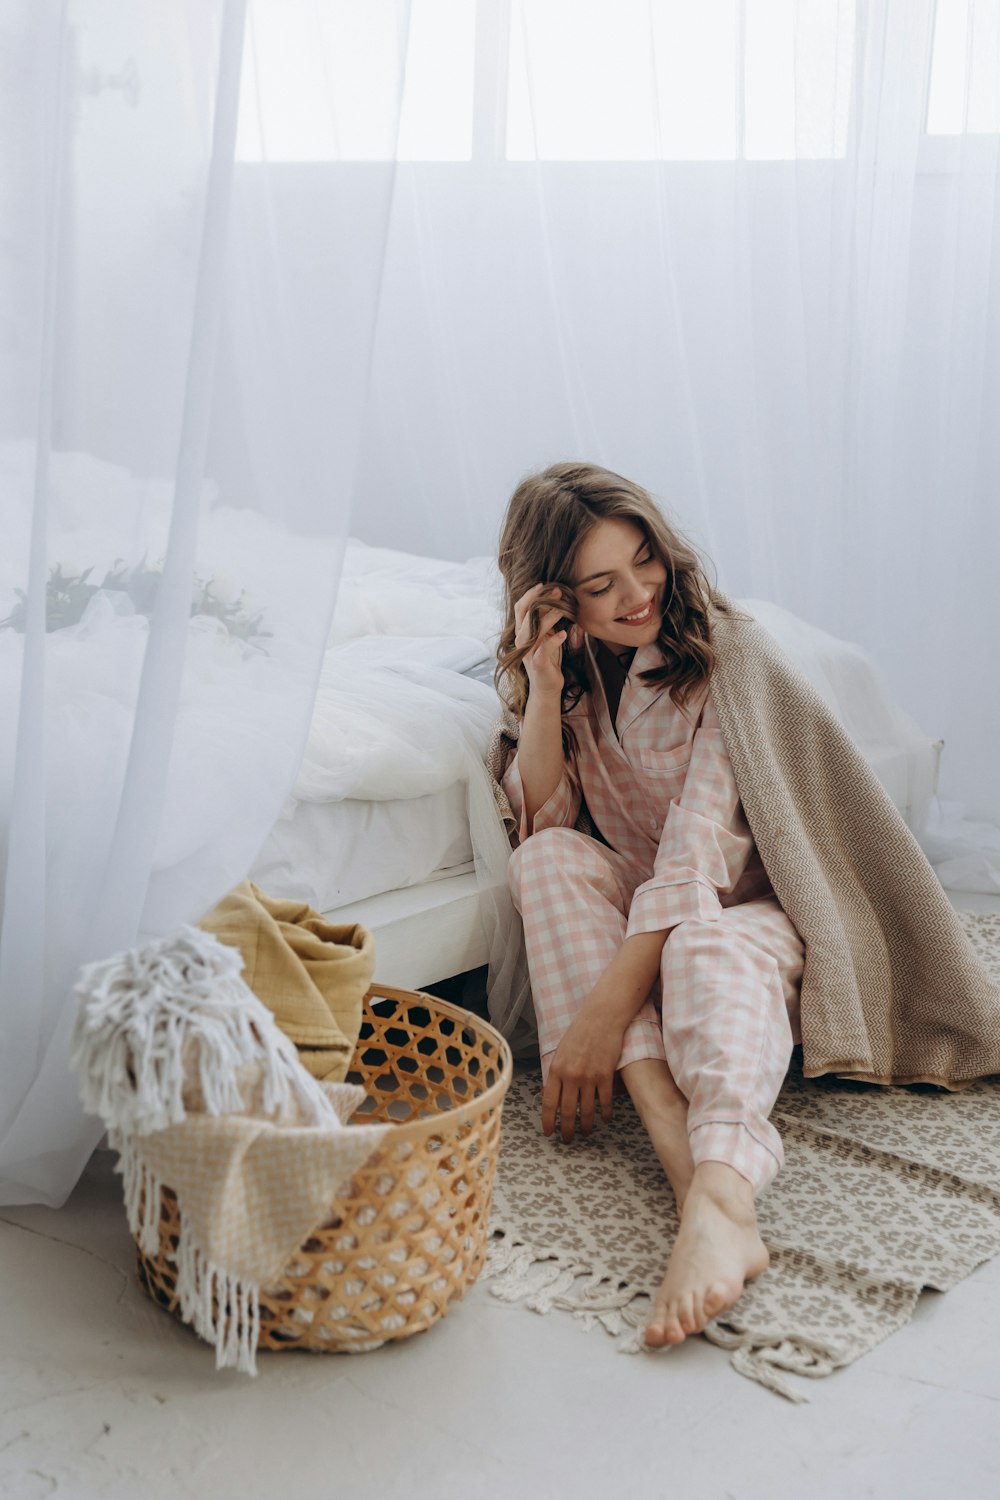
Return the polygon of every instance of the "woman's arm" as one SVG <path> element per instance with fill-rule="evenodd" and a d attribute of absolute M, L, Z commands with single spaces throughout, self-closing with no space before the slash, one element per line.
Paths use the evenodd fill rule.
<path fill-rule="evenodd" d="M 562 1140 L 569 1141 L 573 1138 L 577 1108 L 580 1113 L 581 1132 L 588 1135 L 595 1121 L 595 1095 L 600 1101 L 602 1117 L 606 1124 L 611 1122 L 614 1073 L 621 1053 L 624 1033 L 646 1000 L 659 972 L 660 960 L 667 933 L 651 931 L 627 937 L 564 1034 L 552 1058 L 542 1098 L 542 1126 L 546 1135 L 553 1134 L 558 1116 Z"/>
<path fill-rule="evenodd" d="M 564 614 L 559 608 L 540 608 L 537 639 L 534 647 L 523 659 L 529 683 L 529 692 L 520 734 L 517 762 L 523 796 L 524 821 L 528 834 L 532 831 L 534 816 L 557 790 L 564 772 L 561 720 L 561 707 L 564 682 L 561 664 L 563 646 L 567 638 L 567 630 L 555 628 Z M 531 639 L 532 626 L 531 613 L 542 593 L 549 585 L 539 584 L 528 590 L 514 606 L 515 645 L 526 645 Z"/>
<path fill-rule="evenodd" d="M 533 686 L 527 703 L 518 746 L 518 765 L 523 795 L 524 816 L 527 832 L 531 833 L 535 815 L 546 803 L 558 787 L 564 773 L 564 762 L 561 729 L 561 691 L 554 696 L 538 693 Z"/>
<path fill-rule="evenodd" d="M 672 799 L 660 837 L 651 877 L 635 889 L 629 908 L 627 935 L 672 928 L 687 920 L 713 921 L 721 917 L 722 897 L 734 891 L 755 852 L 753 836 L 745 815 L 711 692 L 707 692 L 692 742 L 692 749 L 681 795 Z M 767 890 L 766 875 L 761 869 L 761 891 Z"/>

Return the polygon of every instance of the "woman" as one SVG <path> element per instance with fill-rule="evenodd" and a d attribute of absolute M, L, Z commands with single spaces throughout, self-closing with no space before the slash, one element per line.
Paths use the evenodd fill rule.
<path fill-rule="evenodd" d="M 850 742 L 800 679 L 768 650 L 753 656 L 755 626 L 711 586 L 695 554 L 640 487 L 595 465 L 560 464 L 521 483 L 507 508 L 499 556 L 507 594 L 507 618 L 498 653 L 498 684 L 515 718 L 502 785 L 519 826 L 509 885 L 522 919 L 543 1068 L 542 1125 L 547 1135 L 591 1131 L 597 1109 L 610 1121 L 615 1073 L 631 1096 L 677 1197 L 681 1227 L 645 1333 L 648 1345 L 678 1344 L 720 1313 L 769 1262 L 755 1222 L 754 1199 L 782 1165 L 782 1141 L 769 1119 L 796 1041 L 808 926 L 814 941 L 815 1067 L 806 1048 L 807 1073 L 835 1071 L 882 1082 L 928 1079 L 944 1085 L 1000 1067 L 1000 996 L 972 952 L 922 854 Z M 742 780 L 760 812 L 754 823 L 771 852 L 763 861 L 745 814 L 728 746 L 740 746 Z M 930 949 L 949 977 L 939 992 L 923 982 Z M 913 1035 L 891 1009 L 915 987 Z M 825 806 L 846 784 L 857 816 Z M 790 901 L 780 902 L 768 876 L 777 870 Z M 968 1002 L 955 1020 L 956 985 Z M 824 995 L 857 997 L 843 1009 Z"/>

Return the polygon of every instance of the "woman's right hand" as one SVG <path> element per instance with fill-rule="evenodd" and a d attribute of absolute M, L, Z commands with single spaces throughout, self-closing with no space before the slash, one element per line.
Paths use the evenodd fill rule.
<path fill-rule="evenodd" d="M 568 636 L 567 629 L 556 629 L 560 620 L 565 619 L 565 608 L 554 604 L 550 607 L 541 606 L 539 613 L 539 630 L 534 646 L 523 659 L 531 693 L 537 695 L 549 695 L 561 699 L 564 683 L 561 663 L 562 651 Z M 515 646 L 523 647 L 529 644 L 532 634 L 531 613 L 547 589 L 551 589 L 553 585 L 537 584 L 528 590 L 514 605 Z"/>

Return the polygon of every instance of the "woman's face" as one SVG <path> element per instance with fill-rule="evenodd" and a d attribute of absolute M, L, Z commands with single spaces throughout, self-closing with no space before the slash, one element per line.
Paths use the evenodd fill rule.
<path fill-rule="evenodd" d="M 605 519 L 598 522 L 587 534 L 577 556 L 573 585 L 578 604 L 578 624 L 582 630 L 612 646 L 640 647 L 655 642 L 659 635 L 667 570 L 651 550 L 643 532 L 637 524 L 623 519 Z"/>

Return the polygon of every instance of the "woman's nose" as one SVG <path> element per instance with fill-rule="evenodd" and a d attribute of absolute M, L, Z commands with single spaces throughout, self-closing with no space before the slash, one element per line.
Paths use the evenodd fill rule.
<path fill-rule="evenodd" d="M 649 586 L 636 575 L 626 581 L 622 596 L 625 605 L 621 612 L 628 613 L 636 611 L 644 607 L 650 596 Z"/>

